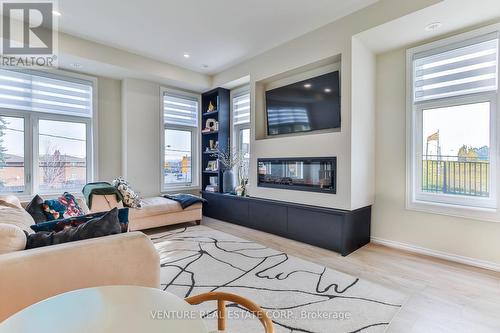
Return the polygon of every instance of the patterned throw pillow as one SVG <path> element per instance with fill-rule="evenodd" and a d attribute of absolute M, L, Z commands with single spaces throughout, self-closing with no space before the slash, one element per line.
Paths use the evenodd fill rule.
<path fill-rule="evenodd" d="M 127 181 L 122 177 L 118 177 L 112 181 L 112 185 L 116 187 L 120 192 L 122 194 L 124 206 L 132 208 L 141 208 L 141 199 L 138 193 L 137 193 L 132 189 Z"/>
<path fill-rule="evenodd" d="M 79 216 L 84 215 L 84 211 L 80 208 L 75 198 L 71 193 L 65 192 L 62 196 L 57 199 L 49 200 L 45 200 L 42 206 L 44 212 L 48 220 L 55 220 L 59 219 Z"/>

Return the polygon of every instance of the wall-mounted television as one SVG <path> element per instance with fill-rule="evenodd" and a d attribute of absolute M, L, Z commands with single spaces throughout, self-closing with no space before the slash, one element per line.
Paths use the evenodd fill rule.
<path fill-rule="evenodd" d="M 335 71 L 323 75 L 266 91 L 266 100 L 267 134 L 270 136 L 297 133 L 329 129 L 337 129 L 341 127 L 340 92 L 340 86 L 339 71 Z"/>

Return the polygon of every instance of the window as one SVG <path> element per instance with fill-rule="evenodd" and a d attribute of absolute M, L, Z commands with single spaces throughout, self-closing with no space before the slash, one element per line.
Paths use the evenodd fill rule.
<path fill-rule="evenodd" d="M 447 40 L 416 48 L 408 51 L 410 98 L 407 118 L 409 122 L 408 179 L 407 207 L 412 208 L 421 208 L 432 204 L 434 211 L 447 213 L 452 205 L 460 209 L 497 209 L 496 191 L 497 187 L 496 167 L 498 122 L 497 93 L 498 61 L 498 34 L 494 32 L 473 37 L 463 38 L 457 37 Z"/>
<path fill-rule="evenodd" d="M 242 156 L 243 158 L 243 162 L 241 170 L 237 170 L 240 178 L 244 178 L 248 179 L 248 175 L 250 162 L 250 95 L 247 87 L 242 90 L 236 91 L 232 99 L 232 107 L 234 136 L 235 147 Z"/>
<path fill-rule="evenodd" d="M 0 70 L 0 193 L 12 193 L 23 194 L 42 193 L 47 194 L 65 191 L 80 191 L 85 184 L 93 179 L 93 146 L 92 129 L 94 80 L 80 76 L 67 76 L 31 71 Z"/>
<path fill-rule="evenodd" d="M 163 91 L 162 102 L 163 107 L 162 118 L 163 129 L 162 148 L 162 165 L 161 169 L 162 181 L 162 191 L 183 186 L 196 186 L 197 182 L 196 172 L 198 127 L 198 122 L 199 104 L 197 96 L 168 90 Z"/>

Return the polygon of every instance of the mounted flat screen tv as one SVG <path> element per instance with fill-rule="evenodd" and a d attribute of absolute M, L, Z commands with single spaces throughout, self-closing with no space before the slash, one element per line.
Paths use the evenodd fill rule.
<path fill-rule="evenodd" d="M 270 136 L 339 128 L 341 128 L 340 95 L 339 71 L 335 71 L 323 75 L 266 91 L 267 134 Z"/>

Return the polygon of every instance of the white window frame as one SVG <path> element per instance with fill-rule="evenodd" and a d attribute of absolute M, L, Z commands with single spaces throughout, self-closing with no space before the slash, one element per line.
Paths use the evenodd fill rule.
<path fill-rule="evenodd" d="M 25 191 L 11 193 L 17 196 L 22 200 L 28 200 L 35 194 L 45 195 L 50 198 L 62 194 L 61 190 L 57 190 L 40 192 L 39 187 L 39 130 L 39 120 L 50 120 L 55 121 L 84 123 L 86 127 L 86 183 L 93 182 L 98 176 L 98 163 L 97 159 L 98 153 L 98 90 L 98 82 L 96 77 L 89 76 L 77 73 L 67 72 L 63 70 L 54 69 L 49 72 L 48 71 L 26 70 L 27 73 L 73 82 L 77 82 L 81 80 L 88 81 L 92 87 L 92 117 L 75 116 L 52 113 L 20 110 L 8 108 L 0 108 L 0 117 L 15 117 L 24 119 L 24 169 Z M 80 197 L 82 193 L 73 193 Z"/>
<path fill-rule="evenodd" d="M 200 158 L 199 154 L 201 145 L 200 125 L 201 117 L 201 96 L 198 94 L 165 87 L 160 87 L 160 178 L 161 182 L 160 187 L 160 193 L 166 193 L 175 191 L 192 190 L 196 190 L 200 189 L 200 177 L 199 173 L 200 167 Z M 192 169 L 191 182 L 169 184 L 165 184 L 164 166 L 165 160 L 165 135 L 164 131 L 167 129 L 174 130 L 191 131 L 191 157 Z M 165 94 L 168 94 L 182 98 L 194 99 L 198 102 L 197 123 L 197 127 L 177 125 L 169 125 L 164 123 L 164 113 L 163 98 Z"/>
<path fill-rule="evenodd" d="M 406 209 L 453 216 L 498 222 L 497 212 L 499 205 L 497 193 L 499 179 L 497 175 L 498 171 L 498 155 L 500 123 L 498 114 L 499 98 L 499 91 L 472 94 L 455 97 L 450 97 L 420 102 L 414 102 L 413 72 L 413 58 L 415 54 L 431 50 L 445 49 L 451 45 L 499 31 L 500 25 L 494 25 L 420 46 L 407 50 L 406 75 L 407 80 L 406 95 L 407 102 L 406 111 Z M 486 198 L 425 192 L 421 191 L 422 149 L 423 141 L 422 132 L 423 110 L 478 103 L 490 102 L 490 197 Z"/>
<path fill-rule="evenodd" d="M 232 134 L 233 149 L 239 149 L 241 143 L 240 140 L 240 131 L 246 129 L 250 129 L 250 137 L 252 132 L 251 125 L 251 120 L 247 123 L 240 124 L 234 125 L 234 116 L 233 118 L 234 110 L 234 105 L 233 100 L 236 98 L 246 94 L 250 95 L 250 87 L 247 85 L 236 89 L 231 90 L 231 101 L 230 105 L 231 111 L 231 128 L 233 129 Z M 250 155 L 251 153 L 251 145 L 250 147 Z"/>
<path fill-rule="evenodd" d="M 233 150 L 239 150 L 241 145 L 241 139 L 240 132 L 245 129 L 248 129 L 250 132 L 250 139 L 249 150 L 250 158 L 248 164 L 248 182 L 250 182 L 252 165 L 252 137 L 251 114 L 250 117 L 250 121 L 246 123 L 234 125 L 234 106 L 233 99 L 243 95 L 248 94 L 250 98 L 250 114 L 251 112 L 251 93 L 249 85 L 245 85 L 234 89 L 230 90 L 230 110 L 231 118 L 230 116 L 231 134 L 231 139 Z M 234 174 L 239 178 L 239 170 L 233 170 Z M 240 180 L 236 179 L 237 183 Z"/>

